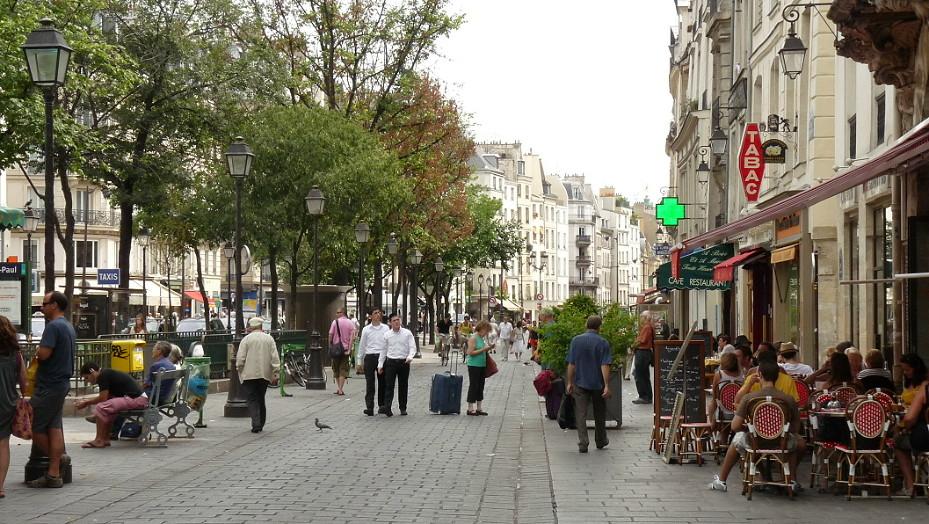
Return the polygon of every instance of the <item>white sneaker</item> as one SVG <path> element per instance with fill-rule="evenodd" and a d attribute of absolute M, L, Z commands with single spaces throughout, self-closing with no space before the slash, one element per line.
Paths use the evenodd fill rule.
<path fill-rule="evenodd" d="M 727 483 L 721 480 L 718 475 L 714 475 L 714 480 L 708 484 L 708 489 L 716 491 L 720 491 L 725 492 L 727 491 Z"/>

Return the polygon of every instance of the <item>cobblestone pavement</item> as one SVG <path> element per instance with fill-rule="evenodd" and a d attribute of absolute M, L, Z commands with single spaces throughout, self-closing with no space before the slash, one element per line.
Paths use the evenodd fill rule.
<path fill-rule="evenodd" d="M 269 421 L 263 434 L 250 434 L 248 419 L 225 419 L 221 415 L 225 394 L 211 397 L 207 404 L 207 429 L 198 430 L 196 438 L 171 440 L 167 449 L 140 449 L 130 442 L 120 442 L 105 450 L 83 450 L 78 444 L 92 438 L 92 426 L 81 419 L 66 419 L 66 442 L 74 463 L 74 483 L 60 490 L 31 490 L 20 483 L 30 444 L 13 439 L 12 464 L 6 485 L 7 497 L 0 502 L 0 522 L 91 523 L 378 522 L 661 522 L 824 522 L 925 521 L 929 508 L 923 501 L 869 499 L 846 502 L 844 498 L 805 492 L 795 499 L 761 492 L 749 503 L 734 488 L 729 494 L 705 491 L 716 466 L 666 465 L 647 448 L 651 409 L 632 405 L 632 382 L 624 382 L 625 416 L 623 429 L 610 431 L 611 445 L 605 450 L 578 455 L 575 432 L 563 432 L 547 418 L 530 383 L 538 367 L 501 362 L 501 373 L 487 381 L 486 417 L 442 416 L 427 413 L 429 379 L 439 368 L 434 355 L 427 353 L 412 369 L 409 417 L 363 416 L 363 380 L 350 379 L 343 398 L 331 392 L 291 389 L 294 398 L 283 398 L 269 390 Z M 321 433 L 312 426 L 315 416 L 335 429 Z M 736 472 L 730 482 L 738 485 Z"/>

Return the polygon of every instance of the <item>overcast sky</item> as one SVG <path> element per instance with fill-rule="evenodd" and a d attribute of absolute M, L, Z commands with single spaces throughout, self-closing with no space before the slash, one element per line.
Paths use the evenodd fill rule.
<path fill-rule="evenodd" d="M 637 201 L 648 193 L 655 201 L 661 187 L 667 185 L 668 159 L 663 150 L 671 119 L 671 99 L 668 88 L 669 33 L 676 20 L 673 0 L 637 2 L 614 0 L 576 0 L 569 2 L 550 0 L 452 0 L 454 11 L 466 15 L 466 24 L 441 44 L 442 57 L 436 60 L 432 70 L 446 83 L 448 92 L 470 116 L 476 141 L 521 141 L 524 152 L 540 153 L 546 173 L 583 173 L 595 187 L 612 185 L 621 193 Z"/>

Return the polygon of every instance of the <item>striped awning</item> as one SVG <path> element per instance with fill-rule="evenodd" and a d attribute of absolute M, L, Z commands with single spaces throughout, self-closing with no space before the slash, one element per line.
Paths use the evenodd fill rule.
<path fill-rule="evenodd" d="M 25 221 L 24 211 L 19 208 L 14 208 L 0 207 L 0 230 L 4 230 L 24 227 Z"/>

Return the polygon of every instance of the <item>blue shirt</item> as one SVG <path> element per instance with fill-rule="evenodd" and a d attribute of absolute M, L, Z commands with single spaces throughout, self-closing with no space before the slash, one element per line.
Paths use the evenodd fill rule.
<path fill-rule="evenodd" d="M 575 383 L 578 387 L 589 390 L 600 390 L 604 388 L 601 366 L 612 364 L 612 353 L 609 343 L 595 331 L 589 330 L 583 334 L 577 336 L 572 339 L 567 357 L 565 362 L 575 365 Z"/>
<path fill-rule="evenodd" d="M 152 364 L 149 369 L 145 382 L 145 387 L 144 392 L 147 397 L 151 398 L 153 394 L 154 380 L 154 374 L 161 371 L 174 371 L 176 368 L 172 362 L 166 357 L 163 357 Z M 155 400 L 158 405 L 168 402 L 172 393 L 174 380 L 170 380 L 162 383 L 160 391 L 160 398 Z"/>
<path fill-rule="evenodd" d="M 74 366 L 74 360 L 76 333 L 72 325 L 62 316 L 46 324 L 39 345 L 53 349 L 51 355 L 43 361 L 39 361 L 39 365 L 36 376 L 36 384 L 38 388 L 69 388 Z"/>

